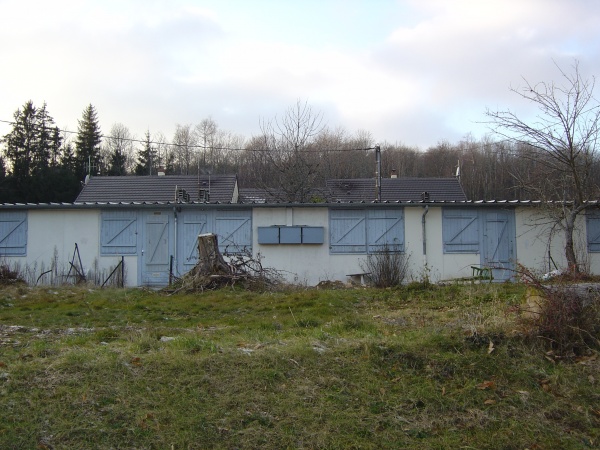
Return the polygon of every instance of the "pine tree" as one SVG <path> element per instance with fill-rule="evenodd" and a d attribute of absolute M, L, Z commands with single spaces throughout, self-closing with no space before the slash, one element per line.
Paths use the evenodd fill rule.
<path fill-rule="evenodd" d="M 97 113 L 93 105 L 89 104 L 84 110 L 82 115 L 82 119 L 78 121 L 78 131 L 75 143 L 75 155 L 77 163 L 76 169 L 78 174 L 82 179 L 91 169 L 94 173 L 98 173 L 100 166 L 100 146 L 102 138 L 98 120 Z"/>
<path fill-rule="evenodd" d="M 126 166 L 127 157 L 121 149 L 117 148 L 114 152 L 110 154 L 109 159 L 109 164 L 108 175 L 117 176 L 127 175 Z"/>
<path fill-rule="evenodd" d="M 156 149 L 152 145 L 149 129 L 145 135 L 144 139 L 143 148 L 138 151 L 138 155 L 137 162 L 135 169 L 135 175 L 149 175 L 156 174 L 158 165 L 158 161 Z"/>
<path fill-rule="evenodd" d="M 11 173 L 18 180 L 24 179 L 30 175 L 32 156 L 37 141 L 36 130 L 37 110 L 31 101 L 27 101 L 22 109 L 18 109 L 13 115 L 14 121 L 12 131 L 3 137 L 3 141 L 6 147 L 5 152 L 7 158 L 12 168 Z"/>
<path fill-rule="evenodd" d="M 5 154 L 11 168 L 9 176 L 2 182 L 3 196 L 6 201 L 23 202 L 72 201 L 72 198 L 59 198 L 55 197 L 54 182 L 56 174 L 52 167 L 52 158 L 58 158 L 62 141 L 60 133 L 48 111 L 45 102 L 41 108 L 36 108 L 31 101 L 27 101 L 23 107 L 14 113 L 13 131 L 4 136 Z"/>

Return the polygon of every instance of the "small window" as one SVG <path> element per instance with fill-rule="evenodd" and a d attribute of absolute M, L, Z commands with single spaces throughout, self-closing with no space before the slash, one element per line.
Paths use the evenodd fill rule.
<path fill-rule="evenodd" d="M 349 210 L 335 209 L 330 210 L 330 253 L 356 254 L 367 254 L 380 252 L 385 249 L 397 252 L 404 252 L 404 209 L 400 208 L 381 208 Z"/>
<path fill-rule="evenodd" d="M 137 253 L 137 214 L 133 211 L 103 211 L 101 222 L 101 255 L 128 255 Z"/>
<path fill-rule="evenodd" d="M 4 255 L 25 256 L 27 244 L 27 211 L 12 211 L 10 212 L 0 212 L 0 255 Z"/>
<path fill-rule="evenodd" d="M 479 226 L 478 211 L 470 209 L 453 209 L 448 208 L 443 210 L 443 222 L 442 229 L 444 253 L 479 253 Z"/>
<path fill-rule="evenodd" d="M 586 229 L 588 252 L 600 252 L 600 211 L 589 212 L 589 210 L 586 214 Z"/>

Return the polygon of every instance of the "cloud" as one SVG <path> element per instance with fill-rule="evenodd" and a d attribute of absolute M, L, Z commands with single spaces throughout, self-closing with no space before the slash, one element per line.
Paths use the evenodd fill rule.
<path fill-rule="evenodd" d="M 45 102 L 59 125 L 75 129 L 84 107 L 91 102 L 97 108 L 104 131 L 118 121 L 140 136 L 149 128 L 171 137 L 177 124 L 194 124 L 211 115 L 222 128 L 249 136 L 257 132 L 260 118 L 273 118 L 300 99 L 323 111 L 325 121 L 332 127 L 370 131 L 377 141 L 401 142 L 426 147 L 444 139 L 452 141 L 472 132 L 477 136 L 487 132 L 478 124 L 486 108 L 524 107 L 508 88 L 521 85 L 523 77 L 534 82 L 558 77 L 555 63 L 568 69 L 576 58 L 584 74 L 589 76 L 600 72 L 599 44 L 600 6 L 589 0 L 487 0 L 374 2 L 328 0 L 302 2 L 302 6 L 260 1 L 179 0 L 175 1 L 58 0 L 53 2 L 0 0 L 0 39 L 4 69 L 0 74 L 0 119 L 7 119 L 24 101 Z"/>

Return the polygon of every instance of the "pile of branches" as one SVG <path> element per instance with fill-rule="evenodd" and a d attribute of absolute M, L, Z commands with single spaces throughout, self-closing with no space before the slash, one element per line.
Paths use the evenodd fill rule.
<path fill-rule="evenodd" d="M 260 256 L 255 258 L 250 254 L 240 254 L 228 255 L 229 262 L 225 260 L 219 250 L 217 236 L 213 234 L 198 235 L 198 262 L 192 269 L 175 283 L 173 292 L 195 292 L 237 286 L 250 290 L 262 291 L 272 289 L 279 285 L 282 281 L 282 276 L 277 270 L 263 267 Z"/>

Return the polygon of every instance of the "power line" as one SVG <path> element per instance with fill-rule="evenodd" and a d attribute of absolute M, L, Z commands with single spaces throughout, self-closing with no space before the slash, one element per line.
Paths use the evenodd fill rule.
<path fill-rule="evenodd" d="M 291 152 L 312 153 L 320 151 L 335 152 L 367 151 L 376 149 L 375 147 L 353 148 L 316 149 L 306 149 L 290 150 L 280 149 L 258 148 L 251 148 L 226 147 L 195 144 L 180 144 L 168 142 L 164 142 L 131 138 L 127 138 L 109 135 L 101 135 L 99 136 L 103 139 L 113 139 L 128 142 L 165 146 L 180 148 L 227 151 L 265 152 L 273 152 L 274 150 L 284 152 Z M 61 129 L 57 127 L 46 127 L 51 130 L 58 128 L 62 133 L 69 134 L 77 134 L 78 132 L 72 131 L 65 129 Z M 0 120 L 0 122 L 12 125 L 16 124 L 14 121 Z"/>

